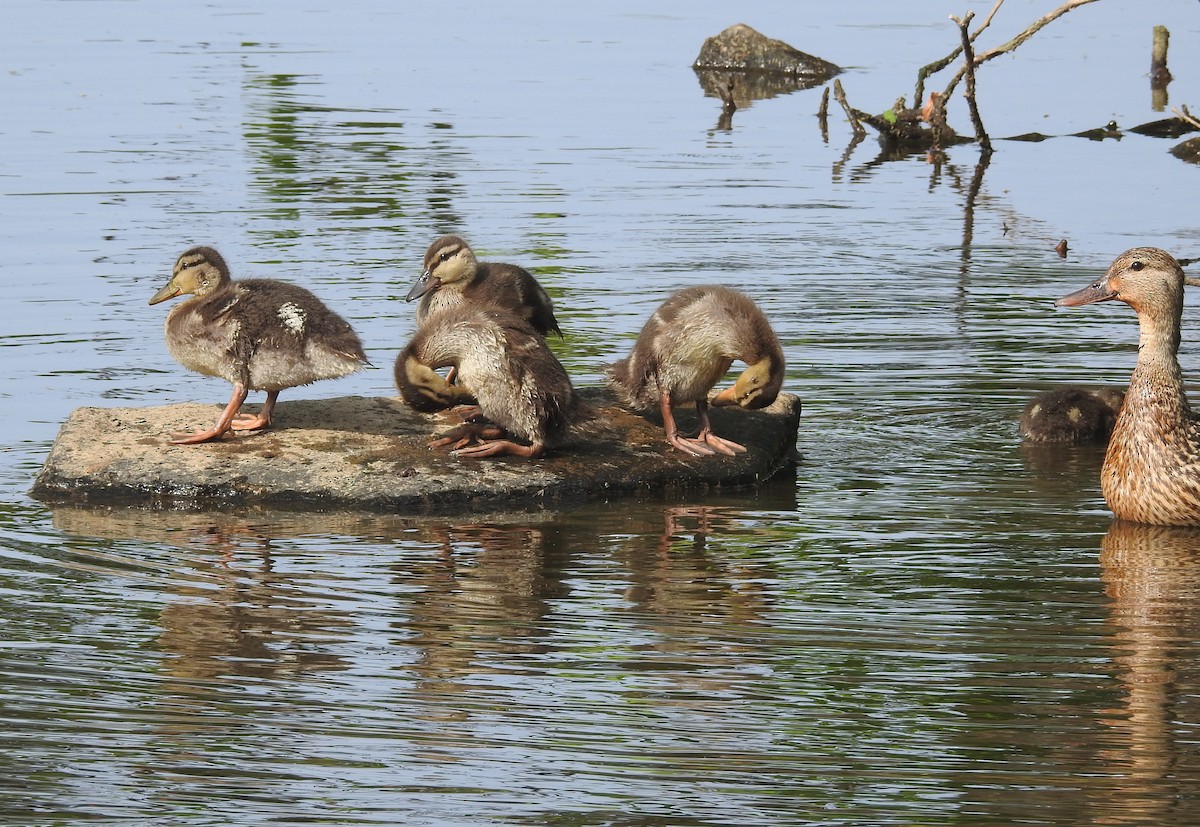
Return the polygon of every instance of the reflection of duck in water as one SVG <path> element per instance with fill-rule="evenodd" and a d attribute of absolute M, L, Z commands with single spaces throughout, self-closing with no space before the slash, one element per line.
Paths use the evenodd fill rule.
<path fill-rule="evenodd" d="M 398 357 L 394 376 L 402 398 L 413 408 L 427 411 L 475 399 L 479 414 L 492 422 L 494 426 L 467 424 L 431 443 L 431 447 L 454 444 L 456 455 L 475 458 L 506 454 L 533 458 L 568 440 L 572 427 L 588 417 L 588 409 L 576 393 L 565 370 L 534 328 L 513 314 L 497 307 L 461 307 L 442 310 L 429 318 Z M 451 385 L 434 371 L 447 365 L 457 370 L 459 385 Z M 506 434 L 530 444 L 521 444 L 502 437 Z M 462 447 L 477 439 L 478 445 Z"/>
<path fill-rule="evenodd" d="M 1184 392 L 1181 371 L 1177 358 L 1183 303 L 1184 274 L 1176 259 L 1158 248 L 1132 248 L 1119 256 L 1099 281 L 1056 302 L 1062 306 L 1075 306 L 1112 300 L 1124 301 L 1137 312 L 1140 330 L 1137 362 L 1109 443 L 1101 475 L 1102 490 L 1107 503 L 1117 517 L 1135 522 L 1168 525 L 1200 525 L 1200 425 L 1194 417 Z"/>
<path fill-rule="evenodd" d="M 714 397 L 712 405 L 759 409 L 771 404 L 780 391 L 784 377 L 784 356 L 779 342 L 766 316 L 749 298 L 732 289 L 719 286 L 700 286 L 681 289 L 660 306 L 645 324 L 628 357 L 613 364 L 608 370 L 608 382 L 624 404 L 636 410 L 661 409 L 668 444 L 693 456 L 743 453 L 746 447 L 712 433 L 708 413 L 708 394 L 736 359 L 748 365 L 732 386 Z M 678 435 L 672 409 L 692 402 L 696 405 L 700 427 L 698 437 L 688 438 Z"/>
<path fill-rule="evenodd" d="M 1097 390 L 1075 387 L 1052 390 L 1039 395 L 1029 402 L 1022 414 L 1019 424 L 1020 434 L 1025 441 L 1035 443 L 1075 444 L 1106 441 L 1111 433 L 1124 398 L 1124 392 L 1114 388 L 1104 388 Z"/>
<path fill-rule="evenodd" d="M 164 327 L 168 350 L 184 367 L 207 376 L 223 377 L 234 385 L 231 399 L 213 427 L 173 439 L 176 444 L 198 443 L 220 438 L 231 429 L 248 430 L 269 427 L 280 390 L 353 373 L 368 364 L 360 341 L 349 324 L 306 289 L 284 282 L 266 279 L 232 280 L 224 259 L 211 247 L 195 247 L 182 254 L 176 262 L 170 282 L 149 300 L 152 305 L 185 293 L 193 295 L 170 310 Z M 237 414 L 250 390 L 266 390 L 266 400 L 258 416 Z"/>

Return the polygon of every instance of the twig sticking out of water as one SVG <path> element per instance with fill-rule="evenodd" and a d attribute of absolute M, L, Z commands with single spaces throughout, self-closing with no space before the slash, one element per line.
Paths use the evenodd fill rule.
<path fill-rule="evenodd" d="M 975 130 L 976 138 L 980 145 L 981 153 L 985 156 L 992 154 L 993 150 L 989 137 L 985 129 L 977 106 L 975 86 L 974 53 L 968 28 L 974 16 L 974 12 L 969 12 L 961 19 L 950 16 L 959 28 L 961 37 L 966 82 L 964 94 L 968 104 L 971 120 Z"/>
<path fill-rule="evenodd" d="M 844 109 L 856 136 L 865 136 L 866 130 L 861 124 L 855 112 L 849 105 L 840 81 L 835 79 L 833 86 L 835 98 Z"/>
<path fill-rule="evenodd" d="M 1067 13 L 1079 7 L 1097 1 L 1095 0 L 1067 0 L 1063 5 L 1036 20 L 1023 31 L 1005 43 L 976 55 L 972 63 L 972 69 L 994 58 L 1010 52 L 1014 50 L 1047 25 Z M 943 94 L 947 100 L 956 86 L 963 78 L 968 70 L 965 65 L 954 75 Z"/>
<path fill-rule="evenodd" d="M 923 67 L 919 70 L 914 97 L 914 106 L 920 106 L 920 102 L 925 99 L 924 88 L 925 80 L 932 74 L 939 72 L 947 66 L 961 54 L 963 50 L 961 44 L 948 55 Z M 996 0 L 995 4 L 983 22 L 970 37 L 972 44 L 984 30 L 988 27 L 1004 0 Z"/>

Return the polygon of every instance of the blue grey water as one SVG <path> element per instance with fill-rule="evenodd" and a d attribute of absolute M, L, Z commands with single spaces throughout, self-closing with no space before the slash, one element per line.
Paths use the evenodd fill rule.
<path fill-rule="evenodd" d="M 975 145 L 887 160 L 872 137 L 856 145 L 839 109 L 818 128 L 819 87 L 752 103 L 724 130 L 690 66 L 703 39 L 738 21 L 846 67 L 841 79 L 853 106 L 879 112 L 913 89 L 916 71 L 958 42 L 945 2 L 764 3 L 466 3 L 7 0 L 0 16 L 0 636 L 0 823 L 543 825 L 1019 824 L 1193 824 L 1200 820 L 1199 540 L 1193 533 L 1113 526 L 1098 489 L 1098 450 L 1032 451 L 1019 445 L 1014 420 L 1032 394 L 1065 383 L 1122 384 L 1136 359 L 1136 322 L 1123 304 L 1056 312 L 1052 300 L 1095 279 L 1120 250 L 1145 243 L 1200 256 L 1196 169 L 1167 152 L 1182 139 L 1070 137 L 1081 130 L 1157 119 L 1147 75 L 1152 26 L 1172 30 L 1170 106 L 1200 105 L 1200 4 L 1098 2 L 1077 9 L 978 73 L 982 118 L 994 138 L 1043 132 L 1042 143 L 1003 141 L 984 170 Z M 27 495 L 59 426 L 74 408 L 227 400 L 227 385 L 188 374 L 165 353 L 161 306 L 146 306 L 186 246 L 216 244 L 238 274 L 292 279 L 313 289 L 359 328 L 375 368 L 283 397 L 392 394 L 390 363 L 413 330 L 412 307 L 402 301 L 431 239 L 450 230 L 466 235 L 485 256 L 528 266 L 553 293 L 567 338 L 553 345 L 579 385 L 596 383 L 664 296 L 687 283 L 725 282 L 758 299 L 786 345 L 789 390 L 804 399 L 797 471 L 757 491 L 434 519 L 411 515 L 49 508 Z M 1056 3 L 1008 0 L 978 45 L 999 45 Z M 1196 297 L 1185 311 L 1183 371 L 1196 375 Z M 969 133 L 965 104 L 956 97 L 949 118 Z"/>

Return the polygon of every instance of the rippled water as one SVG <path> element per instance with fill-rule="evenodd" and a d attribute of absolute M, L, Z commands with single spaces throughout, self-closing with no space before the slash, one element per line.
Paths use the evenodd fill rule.
<path fill-rule="evenodd" d="M 1112 523 L 1098 491 L 1099 451 L 1022 448 L 1013 421 L 1033 393 L 1064 383 L 1121 384 L 1132 368 L 1137 330 L 1124 306 L 1055 312 L 1052 299 L 1092 281 L 1121 249 L 1145 242 L 1196 257 L 1195 169 L 1167 154 L 1174 142 L 1136 136 L 1094 141 L 1069 135 L 1115 120 L 1124 127 L 1155 119 L 1146 72 L 1152 25 L 1172 29 L 1170 104 L 1200 104 L 1200 11 L 1187 4 L 1096 4 L 1078 9 L 979 74 L 983 117 L 994 137 L 1038 131 L 1055 137 L 1040 143 L 1002 141 L 986 169 L 970 144 L 938 158 L 883 159 L 834 113 L 825 139 L 816 122 L 819 88 L 753 103 L 724 130 L 689 66 L 704 38 L 737 21 L 726 6 L 390 4 L 172 4 L 15 0 L 5 5 L 0 86 L 0 276 L 5 291 L 0 368 L 0 823 L 749 825 L 754 824 L 1193 824 L 1200 820 L 1199 534 Z M 553 293 L 567 338 L 553 345 L 579 384 L 595 383 L 664 295 L 684 284 L 723 281 L 753 294 L 775 323 L 790 361 L 787 388 L 804 398 L 798 471 L 757 491 L 440 520 L 413 515 L 48 508 L 26 494 L 62 420 L 76 407 L 227 399 L 227 386 L 185 373 L 164 353 L 161 308 L 145 305 L 187 245 L 216 243 L 238 273 L 301 280 L 354 321 L 377 368 L 286 397 L 392 394 L 390 363 L 412 330 L 412 308 L 401 301 L 433 236 L 462 231 L 489 257 L 526 264 Z M 848 67 L 841 79 L 854 106 L 879 111 L 912 89 L 916 67 L 948 52 L 957 36 L 944 3 L 754 4 L 735 12 L 760 30 Z M 999 43 L 1054 4 L 1009 0 L 988 43 Z M 1181 361 L 1190 376 L 1199 329 L 1189 307 Z"/>

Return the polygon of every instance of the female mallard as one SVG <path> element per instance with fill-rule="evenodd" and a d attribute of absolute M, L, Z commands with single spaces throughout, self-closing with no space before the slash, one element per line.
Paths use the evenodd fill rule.
<path fill-rule="evenodd" d="M 752 409 L 765 407 L 775 401 L 784 379 L 784 359 L 782 348 L 769 322 L 752 300 L 735 290 L 719 286 L 700 286 L 681 289 L 660 306 L 645 324 L 629 356 L 608 368 L 608 383 L 627 406 L 639 410 L 660 407 L 668 444 L 694 456 L 742 453 L 746 447 L 711 433 L 707 395 L 736 359 L 749 365 L 732 385 L 712 399 L 713 406 L 736 405 Z M 696 439 L 678 435 L 672 408 L 689 403 L 696 404 L 700 429 Z"/>
<path fill-rule="evenodd" d="M 1136 522 L 1165 525 L 1200 525 L 1200 423 L 1194 418 L 1184 392 L 1178 357 L 1185 276 L 1175 258 L 1160 249 L 1144 247 L 1123 252 L 1098 282 L 1058 300 L 1057 305 L 1070 307 L 1111 300 L 1126 302 L 1137 313 L 1140 330 L 1137 362 L 1108 446 L 1101 474 L 1101 488 L 1106 501 L 1116 517 Z"/>
<path fill-rule="evenodd" d="M 424 324 L 427 318 L 437 310 L 463 305 L 493 305 L 509 310 L 527 322 L 543 337 L 552 332 L 561 335 L 550 297 L 536 279 L 526 270 L 510 264 L 479 262 L 467 241 L 456 235 L 446 235 L 434 241 L 425 254 L 423 272 L 406 297 L 406 301 L 422 298 L 417 310 L 418 324 Z"/>
<path fill-rule="evenodd" d="M 395 380 L 403 400 L 416 410 L 429 411 L 475 400 L 479 415 L 495 424 L 491 427 L 468 423 L 431 443 L 431 448 L 454 443 L 456 456 L 476 458 L 506 454 L 533 458 L 567 440 L 572 426 L 588 417 L 586 405 L 578 397 L 564 368 L 532 326 L 511 312 L 497 307 L 464 306 L 445 309 L 430 316 L 396 360 Z M 447 366 L 456 369 L 458 384 L 451 385 L 434 371 Z M 529 443 L 524 445 L 502 437 L 506 434 Z M 461 448 L 476 439 L 479 444 Z"/>
<path fill-rule="evenodd" d="M 1039 394 L 1026 405 L 1019 422 L 1020 435 L 1026 442 L 1048 444 L 1102 443 L 1109 438 L 1124 399 L 1124 392 L 1115 388 L 1103 388 L 1096 390 L 1078 387 L 1064 387 Z"/>
<path fill-rule="evenodd" d="M 203 246 L 190 249 L 178 258 L 170 281 L 148 301 L 152 305 L 185 293 L 193 295 L 170 310 L 165 323 L 165 335 L 169 353 L 186 368 L 208 376 L 222 377 L 234 385 L 231 399 L 213 427 L 171 440 L 177 444 L 192 444 L 218 439 L 231 429 L 248 430 L 269 427 L 280 390 L 353 373 L 368 364 L 360 341 L 349 324 L 307 290 L 285 282 L 263 279 L 232 281 L 225 261 L 215 249 Z M 258 416 L 238 413 L 250 390 L 266 390 L 266 400 Z"/>

